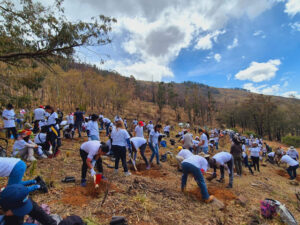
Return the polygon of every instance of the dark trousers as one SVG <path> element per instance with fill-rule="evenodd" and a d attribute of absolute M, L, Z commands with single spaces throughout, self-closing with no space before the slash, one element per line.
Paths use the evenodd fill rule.
<path fill-rule="evenodd" d="M 234 161 L 235 167 L 237 174 L 241 176 L 242 174 L 242 156 L 234 156 Z"/>
<path fill-rule="evenodd" d="M 31 211 L 28 215 L 39 222 L 44 225 L 57 225 L 57 222 L 40 207 L 37 203 L 32 200 L 33 207 Z M 8 216 L 4 218 L 5 223 L 3 224 L 8 225 L 20 225 L 24 224 L 24 217 L 10 216 Z"/>
<path fill-rule="evenodd" d="M 49 138 L 50 144 L 51 142 L 53 154 L 55 154 L 57 150 L 57 141 L 58 137 L 52 130 L 48 132 L 47 135 Z"/>
<path fill-rule="evenodd" d="M 232 185 L 233 185 L 233 170 L 234 160 L 232 156 L 232 159 L 226 163 L 230 173 L 229 174 L 229 184 Z M 220 167 L 221 179 L 224 179 L 224 166 L 221 165 Z M 216 167 L 214 167 L 214 174 L 216 174 Z"/>
<path fill-rule="evenodd" d="M 16 141 L 17 137 L 17 131 L 15 127 L 11 127 L 9 128 L 5 128 L 6 130 L 6 134 L 8 139 L 10 139 L 11 135 L 11 133 Z"/>
<path fill-rule="evenodd" d="M 126 159 L 126 147 L 122 146 L 114 145 L 112 145 L 112 150 L 114 154 L 115 158 L 115 169 L 118 169 L 119 165 L 119 162 L 121 158 L 123 169 L 124 167 L 124 172 L 128 172 L 127 164 Z"/>
<path fill-rule="evenodd" d="M 39 130 L 39 124 L 40 120 L 35 120 L 34 122 L 34 126 L 33 130 L 32 130 L 35 135 Z"/>
<path fill-rule="evenodd" d="M 80 154 L 82 161 L 82 172 L 81 177 L 82 181 L 85 181 L 86 180 L 86 176 L 88 167 L 86 162 L 88 154 L 84 151 L 80 149 Z M 99 158 L 96 162 L 96 167 L 98 171 L 98 172 L 103 173 L 103 171 L 102 160 L 100 156 Z"/>
<path fill-rule="evenodd" d="M 248 155 L 246 155 L 246 157 L 244 159 L 244 163 L 245 167 L 249 167 L 248 168 L 252 175 L 253 173 L 251 166 L 249 164 L 248 159 Z"/>
<path fill-rule="evenodd" d="M 146 157 L 145 156 L 145 152 L 147 145 L 147 143 L 143 144 L 140 148 L 140 153 L 147 166 L 149 165 L 149 163 Z"/>
<path fill-rule="evenodd" d="M 164 131 L 165 135 L 169 138 L 170 136 L 170 132 L 168 131 Z"/>
<path fill-rule="evenodd" d="M 109 133 L 109 128 L 111 123 L 109 123 L 105 125 L 106 131 L 106 136 L 108 136 L 110 132 Z"/>
<path fill-rule="evenodd" d="M 83 121 L 75 121 L 74 132 L 77 128 L 78 132 L 79 137 L 81 137 L 82 125 Z"/>
<path fill-rule="evenodd" d="M 291 179 L 295 179 L 297 176 L 296 171 L 299 166 L 300 165 L 295 165 L 297 166 L 289 166 L 287 169 L 288 174 L 289 174 Z"/>
<path fill-rule="evenodd" d="M 251 159 L 253 163 L 254 170 L 256 171 L 256 169 L 259 173 L 260 172 L 259 165 L 259 157 L 257 157 L 251 156 Z"/>

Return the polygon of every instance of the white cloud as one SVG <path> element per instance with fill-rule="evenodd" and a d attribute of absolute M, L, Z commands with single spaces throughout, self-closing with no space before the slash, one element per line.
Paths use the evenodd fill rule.
<path fill-rule="evenodd" d="M 262 30 L 258 30 L 254 32 L 253 35 L 254 36 L 260 37 L 264 39 L 265 37 L 266 39 L 266 36 Z"/>
<path fill-rule="evenodd" d="M 288 15 L 293 16 L 294 16 L 298 13 L 300 13 L 300 1 L 298 0 L 288 0 L 286 4 L 285 5 L 285 11 Z"/>
<path fill-rule="evenodd" d="M 292 29 L 296 31 L 300 31 L 300 22 L 296 22 L 294 23 L 290 23 L 289 25 Z"/>
<path fill-rule="evenodd" d="M 227 32 L 224 30 L 220 31 L 218 30 L 216 31 L 208 34 L 203 37 L 199 38 L 196 45 L 195 44 L 195 49 L 208 50 L 212 48 L 213 46 L 213 40 L 216 44 L 218 36 Z"/>
<path fill-rule="evenodd" d="M 231 80 L 232 74 L 229 74 L 226 76 L 228 81 Z"/>
<path fill-rule="evenodd" d="M 296 98 L 300 99 L 300 94 L 296 91 L 288 91 L 290 92 L 286 92 L 282 94 L 282 97 L 292 98 Z"/>
<path fill-rule="evenodd" d="M 238 39 L 236 38 L 235 37 L 232 44 L 227 46 L 228 49 L 230 49 L 234 48 L 238 46 Z"/>
<path fill-rule="evenodd" d="M 241 80 L 248 80 L 254 82 L 260 82 L 269 80 L 275 77 L 278 70 L 278 68 L 281 63 L 282 62 L 278 59 L 274 59 L 276 60 L 268 60 L 270 61 L 264 63 L 252 62 L 251 63 L 249 67 L 245 69 L 238 72 L 235 76 L 236 79 Z"/>
<path fill-rule="evenodd" d="M 263 94 L 268 95 L 277 95 L 279 90 L 280 90 L 280 85 L 278 84 L 270 86 L 264 85 L 256 86 L 255 87 L 253 83 L 247 83 L 243 85 L 243 88 L 252 92 L 255 93 Z"/>
<path fill-rule="evenodd" d="M 227 23 L 230 19 L 237 19 L 241 17 L 248 17 L 252 19 L 256 17 L 273 6 L 277 2 L 274 0 L 233 0 L 229 1 L 219 0 L 212 1 L 202 0 L 129 0 L 125 1 L 111 0 L 87 0 L 83 1 L 65 0 L 63 4 L 68 18 L 72 20 L 82 19 L 88 21 L 91 16 L 102 14 L 116 18 L 118 22 L 113 28 L 111 49 L 107 53 L 114 56 L 110 59 L 115 62 L 106 65 L 111 65 L 111 69 L 117 70 L 119 73 L 124 74 L 131 72 L 137 79 L 143 79 L 152 80 L 149 74 L 153 73 L 153 80 L 160 80 L 167 76 L 173 75 L 169 65 L 179 54 L 181 50 L 189 47 L 196 41 L 195 48 L 200 50 L 207 49 L 212 49 L 218 38 L 222 33 Z M 149 69 L 156 68 L 154 72 L 145 71 L 143 65 Z M 87 61 L 94 62 L 95 58 L 87 57 Z M 40 0 L 49 4 L 53 0 Z M 103 47 L 96 51 L 103 53 Z M 125 63 L 121 66 L 120 61 Z M 150 64 L 153 68 L 148 68 Z M 163 72 L 158 71 L 161 68 Z"/>
<path fill-rule="evenodd" d="M 220 62 L 222 58 L 222 56 L 218 53 L 217 52 L 214 56 L 214 59 L 218 62 Z"/>
<path fill-rule="evenodd" d="M 289 83 L 288 81 L 284 81 L 283 86 L 284 88 L 288 87 Z"/>

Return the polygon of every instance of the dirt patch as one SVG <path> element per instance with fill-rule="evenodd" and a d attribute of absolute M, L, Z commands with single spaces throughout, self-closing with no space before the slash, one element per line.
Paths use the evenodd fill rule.
<path fill-rule="evenodd" d="M 95 188 L 93 183 L 91 182 L 87 184 L 87 187 L 83 187 L 79 186 L 69 187 L 65 188 L 61 201 L 66 204 L 76 206 L 83 206 L 87 205 L 90 200 L 95 198 L 99 198 L 102 194 L 103 196 L 108 189 L 110 193 L 115 192 L 120 192 L 120 190 L 113 184 L 106 181 L 101 181 L 99 188 Z"/>
<path fill-rule="evenodd" d="M 217 199 L 226 203 L 226 202 L 237 199 L 237 196 L 229 190 L 222 188 L 209 186 L 208 189 L 208 191 L 210 195 L 214 195 Z M 202 201 L 202 197 L 200 189 L 197 187 L 187 192 L 189 193 L 189 194 L 196 197 L 197 199 Z"/>
<path fill-rule="evenodd" d="M 276 170 L 276 174 L 278 174 L 278 175 L 286 178 L 290 178 L 289 173 L 288 175 L 287 171 L 283 170 Z M 294 179 L 300 182 L 300 175 L 297 175 L 296 179 Z"/>
<path fill-rule="evenodd" d="M 166 172 L 162 172 L 159 167 L 153 166 L 152 166 L 150 170 L 147 170 L 145 164 L 137 164 L 136 166 L 138 171 L 135 171 L 132 165 L 130 167 L 131 172 L 135 175 L 142 176 L 144 176 L 154 178 L 162 178 L 167 176 L 167 174 Z"/>

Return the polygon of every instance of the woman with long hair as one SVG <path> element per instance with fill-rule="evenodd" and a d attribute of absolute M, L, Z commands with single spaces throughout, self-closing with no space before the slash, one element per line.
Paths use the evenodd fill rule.
<path fill-rule="evenodd" d="M 115 173 L 117 173 L 118 172 L 119 162 L 121 158 L 123 168 L 124 170 L 125 176 L 128 176 L 132 174 L 128 171 L 128 169 L 126 159 L 126 146 L 128 145 L 130 150 L 131 149 L 130 138 L 130 136 L 125 128 L 123 121 L 120 117 L 119 117 L 115 119 L 115 121 L 116 127 L 112 130 L 111 134 L 112 144 L 112 150 L 114 154 L 115 158 Z"/>
<path fill-rule="evenodd" d="M 154 156 L 156 157 L 157 165 L 160 165 L 159 154 L 159 145 L 158 141 L 160 134 L 161 136 L 160 131 L 162 126 L 158 124 L 151 130 L 151 131 L 149 135 L 149 146 L 152 152 L 152 154 L 150 160 L 150 164 L 151 164 L 154 157 Z"/>

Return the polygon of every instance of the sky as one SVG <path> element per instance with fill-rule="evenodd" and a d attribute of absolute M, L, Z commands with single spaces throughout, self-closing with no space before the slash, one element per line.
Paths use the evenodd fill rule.
<path fill-rule="evenodd" d="M 83 20 L 88 21 L 90 17 L 101 14 L 114 17 L 118 20 L 111 33 L 112 43 L 104 47 L 80 48 L 77 52 L 79 58 L 84 62 L 95 64 L 100 68 L 116 71 L 125 76 L 133 75 L 136 79 L 152 81 L 176 82 L 191 81 L 202 83 L 210 86 L 224 88 L 243 88 L 258 93 L 300 98 L 300 0 L 155 0 L 66 0 L 63 4 L 67 17 L 72 21 Z M 105 63 L 100 65 L 100 59 L 104 59 Z M 42 0 L 42 2 L 51 3 L 51 0 Z"/>

